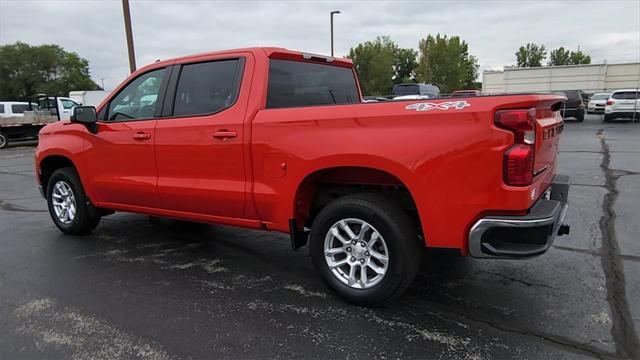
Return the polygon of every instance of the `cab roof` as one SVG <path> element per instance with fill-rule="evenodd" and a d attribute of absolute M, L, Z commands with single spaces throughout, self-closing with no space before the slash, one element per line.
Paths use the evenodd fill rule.
<path fill-rule="evenodd" d="M 201 53 L 178 57 L 156 62 L 152 64 L 162 65 L 177 62 L 183 62 L 193 60 L 197 60 L 198 58 L 218 55 L 233 54 L 245 52 L 249 52 L 257 56 L 265 56 L 269 58 L 275 58 L 317 62 L 326 62 L 326 63 L 343 67 L 352 67 L 353 63 L 350 59 L 333 57 L 323 55 L 307 53 L 278 47 L 249 47 L 245 48 L 241 48 L 217 51 Z"/>

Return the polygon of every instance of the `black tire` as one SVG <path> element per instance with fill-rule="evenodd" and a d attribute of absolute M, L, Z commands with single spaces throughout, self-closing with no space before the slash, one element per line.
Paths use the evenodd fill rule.
<path fill-rule="evenodd" d="M 578 114 L 577 112 L 576 118 L 577 122 L 582 122 L 584 121 L 585 113 L 583 112 L 579 112 Z"/>
<path fill-rule="evenodd" d="M 49 212 L 54 223 L 63 233 L 71 235 L 84 235 L 89 233 L 96 228 L 100 221 L 101 217 L 99 210 L 92 206 L 87 198 L 77 173 L 74 168 L 68 167 L 56 170 L 48 180 L 46 196 Z M 53 202 L 53 188 L 60 180 L 70 187 L 75 200 L 75 217 L 68 223 L 64 223 L 56 214 Z"/>
<path fill-rule="evenodd" d="M 603 120 L 603 122 L 607 123 L 611 121 L 612 119 L 611 117 L 605 114 Z"/>
<path fill-rule="evenodd" d="M 313 264 L 325 282 L 345 300 L 354 304 L 372 307 L 383 305 L 403 293 L 414 280 L 419 267 L 423 247 L 419 241 L 415 227 L 410 219 L 394 202 L 377 194 L 361 193 L 347 196 L 335 200 L 322 209 L 313 222 L 310 237 L 310 252 Z M 369 288 L 363 289 L 356 289 L 340 281 L 332 272 L 325 259 L 324 250 L 325 239 L 332 226 L 340 220 L 350 218 L 364 220 L 375 228 L 385 240 L 389 258 L 387 272 L 378 283 Z"/>
<path fill-rule="evenodd" d="M 7 135 L 5 133 L 1 132 L 0 133 L 0 149 L 6 148 L 9 144 L 9 139 Z"/>

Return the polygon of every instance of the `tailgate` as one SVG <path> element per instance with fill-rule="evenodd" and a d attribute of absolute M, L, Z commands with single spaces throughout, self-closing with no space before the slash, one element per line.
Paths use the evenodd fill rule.
<path fill-rule="evenodd" d="M 549 108 L 554 104 L 544 103 L 536 107 L 536 136 L 535 147 L 534 170 L 534 176 L 541 174 L 548 170 L 553 168 L 559 149 L 559 135 L 563 129 L 563 120 L 559 112 Z"/>

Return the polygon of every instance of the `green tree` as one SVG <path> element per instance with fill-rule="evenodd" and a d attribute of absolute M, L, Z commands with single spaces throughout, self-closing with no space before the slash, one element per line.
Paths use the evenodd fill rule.
<path fill-rule="evenodd" d="M 525 46 L 521 46 L 517 52 L 516 51 L 517 65 L 519 67 L 538 67 L 542 66 L 542 61 L 546 58 L 547 54 L 546 49 L 544 45 L 539 45 L 531 43 L 527 43 Z"/>
<path fill-rule="evenodd" d="M 394 66 L 395 62 L 396 44 L 387 36 L 378 37 L 373 41 L 367 41 L 356 46 L 355 48 L 351 48 L 347 57 L 353 60 L 355 69 L 358 74 L 363 94 L 368 95 L 382 95 L 391 93 L 391 89 L 393 85 L 393 80 L 395 73 Z"/>
<path fill-rule="evenodd" d="M 551 51 L 550 54 L 548 65 L 553 66 L 564 65 L 568 65 L 570 62 L 570 56 L 571 52 L 563 47 L 559 48 Z"/>
<path fill-rule="evenodd" d="M 87 60 L 79 57 L 76 53 L 65 51 L 57 45 L 47 45 L 33 46 L 20 42 L 13 44 L 0 46 L 0 99 L 7 100 L 27 100 L 40 93 L 45 93 L 50 95 L 67 96 L 70 90 L 95 90 L 100 88 L 91 79 L 89 73 L 89 64 Z"/>
<path fill-rule="evenodd" d="M 590 56 L 578 49 L 577 51 L 570 51 L 561 46 L 560 48 L 551 51 L 549 60 L 548 65 L 567 65 L 586 64 L 590 64 L 591 60 Z"/>
<path fill-rule="evenodd" d="M 393 83 L 395 84 L 415 82 L 415 75 L 414 70 L 417 66 L 417 58 L 418 54 L 416 50 L 409 48 L 404 48 L 396 47 L 394 55 L 394 72 Z"/>
<path fill-rule="evenodd" d="M 571 52 L 570 57 L 570 64 L 576 65 L 579 64 L 591 64 L 591 57 L 580 50 L 575 51 L 577 52 Z"/>
<path fill-rule="evenodd" d="M 437 34 L 436 36 L 428 35 L 426 39 L 419 40 L 419 56 L 417 68 L 415 69 L 416 79 L 420 82 L 431 83 L 440 87 L 442 93 L 447 93 L 461 89 L 469 88 L 474 89 L 476 85 L 475 81 L 478 76 L 478 62 L 476 57 L 468 54 L 468 44 L 457 36 L 448 37 L 447 35 L 443 35 Z"/>

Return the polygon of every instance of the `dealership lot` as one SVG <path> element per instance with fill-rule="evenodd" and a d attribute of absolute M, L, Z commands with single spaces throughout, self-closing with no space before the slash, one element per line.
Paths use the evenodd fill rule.
<path fill-rule="evenodd" d="M 572 177 L 568 222 L 572 225 L 571 235 L 558 238 L 549 253 L 528 261 L 491 261 L 426 254 L 417 280 L 402 297 L 384 309 L 368 309 L 345 304 L 329 291 L 312 268 L 306 250 L 290 251 L 288 236 L 120 213 L 105 218 L 94 233 L 84 239 L 62 235 L 53 225 L 34 183 L 32 146 L 11 147 L 0 152 L 0 354 L 0 358 L 34 357 L 99 358 L 371 358 L 563 358 L 639 356 L 637 329 L 640 322 L 640 223 L 640 123 L 620 122 L 603 124 L 600 115 L 587 115 L 584 123 L 567 122 L 562 137 L 559 171 Z"/>

